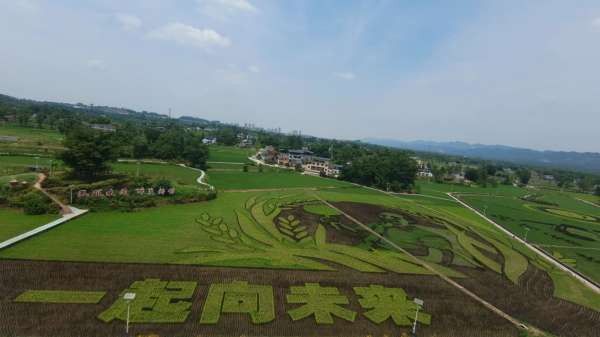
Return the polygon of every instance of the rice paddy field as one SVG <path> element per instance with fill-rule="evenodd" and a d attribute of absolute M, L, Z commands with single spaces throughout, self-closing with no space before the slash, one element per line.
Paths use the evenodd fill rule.
<path fill-rule="evenodd" d="M 162 164 L 149 164 L 143 163 L 139 165 L 139 174 L 160 178 L 166 178 L 177 182 L 180 181 L 184 182 L 185 184 L 196 185 L 201 173 L 198 171 L 176 165 Z M 124 173 L 136 174 L 138 169 L 138 165 L 134 163 L 112 163 L 111 166 L 114 167 L 114 172 L 117 173 L 121 172 Z"/>
<path fill-rule="evenodd" d="M 218 190 L 242 190 L 265 189 L 307 188 L 334 187 L 350 187 L 354 185 L 339 181 L 304 175 L 289 170 L 278 172 L 242 172 L 220 171 L 213 171 L 208 173 L 209 179 L 209 183 L 214 186 Z"/>
<path fill-rule="evenodd" d="M 286 172 L 243 172 L 209 171 L 209 182 L 219 190 L 229 190 L 210 201 L 152 208 L 130 213 L 111 212 L 91 213 L 0 251 L 0 285 L 10 285 L 0 292 L 0 336 L 122 336 L 127 310 L 124 293 L 137 293 L 131 304 L 131 335 L 198 336 L 383 336 L 410 335 L 417 308 L 415 297 L 426 303 L 419 310 L 417 329 L 420 336 L 520 336 L 520 321 L 559 336 L 594 336 L 600 323 L 600 296 L 454 200 L 423 195 L 393 195 L 332 180 Z M 194 181 L 198 172 L 177 166 L 142 164 L 139 173 Z M 520 201 L 519 199 L 477 196 L 464 196 L 472 202 L 507 204 L 503 200 Z M 114 164 L 117 172 L 135 172 L 136 164 Z M 567 214 L 590 221 L 587 207 Z M 564 217 L 566 212 L 532 210 L 546 217 Z M 523 218 L 516 204 L 509 204 L 509 216 Z M 585 258 L 591 269 L 599 255 L 589 252 Z M 568 262 L 573 254 L 560 257 Z"/>
<path fill-rule="evenodd" d="M 576 200 L 571 198 L 547 193 L 540 200 L 558 203 L 559 206 L 554 206 L 536 203 L 519 199 L 491 196 L 464 196 L 460 199 L 482 212 L 487 205 L 486 213 L 489 217 L 518 236 L 524 238 L 526 233 L 526 228 L 530 229 L 526 240 L 537 245 L 544 250 L 559 257 L 571 267 L 581 272 L 596 282 L 600 284 L 600 262 L 595 262 L 599 246 L 600 236 L 600 208 Z"/>
<path fill-rule="evenodd" d="M 220 162 L 243 163 L 248 163 L 252 162 L 247 158 L 254 154 L 254 151 L 250 150 L 233 148 L 216 146 L 210 146 L 210 153 L 209 166 L 211 162 Z"/>
<path fill-rule="evenodd" d="M 441 184 L 419 180 L 415 182 L 420 188 L 421 194 L 433 196 L 442 198 L 451 199 L 447 194 L 448 192 L 471 193 L 494 194 L 517 197 L 525 197 L 529 193 L 524 189 L 510 185 L 500 185 L 497 187 L 488 187 L 484 188 L 480 187 L 474 187 L 455 185 L 445 183 Z"/>

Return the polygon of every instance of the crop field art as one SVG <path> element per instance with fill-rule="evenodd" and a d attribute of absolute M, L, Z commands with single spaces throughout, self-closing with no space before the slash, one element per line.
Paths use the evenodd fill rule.
<path fill-rule="evenodd" d="M 460 198 L 473 207 L 481 211 L 487 206 L 487 215 L 492 219 L 520 237 L 524 237 L 526 232 L 525 227 L 531 230 L 527 235 L 527 240 L 544 250 L 570 267 L 579 271 L 597 283 L 600 283 L 600 261 L 598 254 L 600 247 L 600 208 L 566 197 L 546 193 L 540 200 L 555 203 L 559 206 L 536 203 L 529 201 L 501 197 L 479 196 L 465 196 Z"/>
<path fill-rule="evenodd" d="M 417 307 L 413 301 L 416 297 L 426 303 L 419 311 L 417 332 L 422 336 L 518 336 L 518 326 L 485 305 L 485 301 L 514 318 L 560 336 L 595 336 L 600 325 L 600 297 L 488 224 L 472 221 L 458 210 L 459 203 L 444 200 L 421 204 L 368 189 L 355 187 L 263 192 L 224 193 L 214 200 L 197 204 L 175 205 L 124 214 L 107 212 L 87 215 L 0 252 L 0 282 L 6 290 L 0 293 L 0 336 L 109 336 L 123 334 L 127 311 L 124 293 L 136 293 L 130 307 L 131 335 L 188 336 L 394 336 L 411 333 Z M 555 287 L 569 287 L 572 293 L 554 292 Z"/>

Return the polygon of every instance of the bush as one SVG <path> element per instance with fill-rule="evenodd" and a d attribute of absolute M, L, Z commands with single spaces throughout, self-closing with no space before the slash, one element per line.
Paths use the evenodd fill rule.
<path fill-rule="evenodd" d="M 248 164 L 244 164 L 243 168 L 243 172 L 248 172 Z"/>

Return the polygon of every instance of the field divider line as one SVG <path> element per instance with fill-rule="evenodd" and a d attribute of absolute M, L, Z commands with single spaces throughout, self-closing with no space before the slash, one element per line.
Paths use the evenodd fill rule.
<path fill-rule="evenodd" d="M 505 228 L 481 213 L 477 210 L 454 196 L 450 193 L 447 194 L 465 206 L 507 234 L 511 236 L 516 240 L 523 244 L 539 255 L 543 257 L 550 262 L 555 265 L 560 269 L 570 274 L 592 290 L 600 295 L 600 287 L 593 281 L 577 271 L 566 266 L 561 263 L 549 254 L 543 250 L 536 248 L 536 246 L 527 242 L 519 237 L 518 235 Z"/>
<path fill-rule="evenodd" d="M 435 274 L 466 294 L 482 304 L 500 316 L 508 320 L 516 326 L 528 330 L 530 329 L 515 319 L 473 293 L 448 277 L 434 269 L 424 262 L 414 256 L 384 237 L 374 231 L 354 218 L 307 190 L 308 193 L 328 206 L 336 210 L 358 225 L 376 236 L 409 257 L 422 266 Z"/>
<path fill-rule="evenodd" d="M 443 198 L 432 196 L 430 196 L 422 194 L 418 194 L 404 193 L 390 192 L 390 194 L 397 195 L 403 195 L 418 196 L 422 197 L 433 198 L 451 202 L 456 202 L 456 201 L 451 199 Z M 441 193 L 443 193 L 442 191 Z"/>
<path fill-rule="evenodd" d="M 578 247 L 568 246 L 550 245 L 538 244 L 534 244 L 535 246 L 540 247 L 553 247 L 557 248 L 574 249 L 579 249 L 596 250 L 600 250 L 600 248 L 586 247 Z"/>

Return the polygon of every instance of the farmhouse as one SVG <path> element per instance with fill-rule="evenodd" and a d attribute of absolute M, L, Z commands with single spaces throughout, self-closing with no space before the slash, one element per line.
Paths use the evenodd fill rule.
<path fill-rule="evenodd" d="M 293 165 L 300 164 L 304 164 L 308 163 L 312 161 L 312 157 L 315 153 L 307 149 L 299 150 L 288 150 L 280 149 L 278 153 L 277 152 L 278 158 L 278 163 L 283 164 L 288 164 Z"/>
<path fill-rule="evenodd" d="M 543 178 L 545 180 L 554 180 L 554 176 L 552 175 L 544 175 Z"/>
<path fill-rule="evenodd" d="M 216 138 L 214 137 L 204 137 L 202 141 L 205 144 L 215 144 L 216 142 Z"/>
<path fill-rule="evenodd" d="M 453 179 L 459 180 L 463 180 L 465 179 L 464 172 L 462 172 L 458 170 L 454 170 L 453 172 L 452 170 L 451 176 L 455 178 Z"/>
<path fill-rule="evenodd" d="M 116 130 L 116 128 L 110 124 L 95 124 L 84 122 L 82 122 L 84 125 L 95 130 L 99 130 L 105 132 L 115 132 Z"/>
<path fill-rule="evenodd" d="M 252 146 L 252 140 L 248 139 L 243 139 L 240 143 L 240 147 L 247 148 L 253 147 Z"/>
<path fill-rule="evenodd" d="M 417 173 L 418 176 L 427 177 L 433 177 L 433 173 L 429 170 L 423 169 L 419 169 Z"/>

